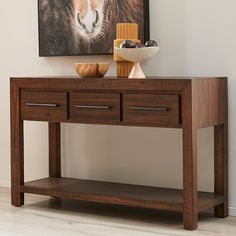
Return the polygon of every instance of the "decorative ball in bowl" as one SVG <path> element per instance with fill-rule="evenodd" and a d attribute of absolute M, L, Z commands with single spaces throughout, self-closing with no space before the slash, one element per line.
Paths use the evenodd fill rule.
<path fill-rule="evenodd" d="M 100 78 L 104 77 L 107 72 L 109 68 L 110 64 L 109 62 L 100 62 L 98 63 L 76 63 L 74 64 L 76 72 L 77 72 L 80 77 L 85 78 Z"/>
<path fill-rule="evenodd" d="M 144 78 L 146 77 L 144 73 L 141 68 L 140 63 L 145 60 L 152 57 L 158 52 L 160 48 L 157 44 L 149 46 L 146 43 L 146 46 L 143 46 L 137 45 L 137 47 L 131 47 L 132 45 L 131 46 L 126 48 L 121 46 L 121 48 L 114 48 L 115 52 L 121 57 L 126 60 L 134 63 L 134 66 L 129 76 L 129 78 Z"/>

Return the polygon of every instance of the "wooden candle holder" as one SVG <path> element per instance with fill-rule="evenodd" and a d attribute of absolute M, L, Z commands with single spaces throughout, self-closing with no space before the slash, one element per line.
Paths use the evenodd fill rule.
<path fill-rule="evenodd" d="M 138 38 L 138 24 L 134 23 L 118 23 L 116 26 L 116 40 L 114 40 L 114 48 L 119 47 L 120 45 L 123 41 L 128 39 L 133 41 L 135 43 L 140 43 L 140 41 Z M 116 73 L 117 77 L 121 77 L 128 78 L 132 69 L 134 65 L 134 63 L 132 62 L 130 62 L 120 57 L 114 50 L 114 60 L 116 63 Z"/>

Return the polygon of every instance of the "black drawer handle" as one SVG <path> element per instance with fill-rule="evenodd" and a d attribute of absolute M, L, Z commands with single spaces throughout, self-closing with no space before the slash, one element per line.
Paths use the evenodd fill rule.
<path fill-rule="evenodd" d="M 99 109 L 103 110 L 107 110 L 113 108 L 110 106 L 100 106 L 90 105 L 92 106 L 88 105 L 79 105 L 77 106 L 76 107 L 76 108 L 83 109 L 98 109 L 99 111 Z"/>
<path fill-rule="evenodd" d="M 26 106 L 39 107 L 57 107 L 60 105 L 56 104 L 42 103 L 25 103 Z"/>
<path fill-rule="evenodd" d="M 163 107 L 142 107 L 136 106 L 132 106 L 131 105 L 130 110 L 145 111 L 157 111 L 164 112 L 169 111 L 169 108 Z"/>

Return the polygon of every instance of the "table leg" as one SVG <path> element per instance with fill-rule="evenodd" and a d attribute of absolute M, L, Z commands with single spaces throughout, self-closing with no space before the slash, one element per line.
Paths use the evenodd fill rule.
<path fill-rule="evenodd" d="M 198 216 L 197 201 L 198 203 L 197 196 L 197 130 L 185 128 L 183 130 L 183 214 L 184 228 L 188 230 L 195 230 L 197 227 Z"/>
<path fill-rule="evenodd" d="M 216 217 L 224 218 L 228 216 L 228 134 L 227 125 L 220 125 L 214 127 L 214 154 L 215 160 L 214 158 L 215 181 L 215 186 L 214 186 L 216 195 L 217 194 L 219 194 L 224 196 L 224 204 L 215 207 L 214 213 Z"/>
<path fill-rule="evenodd" d="M 193 115 L 192 100 L 192 88 L 189 84 L 185 89 L 182 95 L 182 110 L 183 118 L 182 116 L 183 130 L 183 218 L 184 228 L 188 230 L 194 230 L 197 228 L 198 220 L 198 210 L 197 206 L 198 202 L 197 195 L 197 129 Z"/>
<path fill-rule="evenodd" d="M 19 207 L 24 204 L 24 193 L 20 193 L 20 186 L 24 184 L 24 146 L 23 139 L 24 141 L 23 134 L 23 122 L 20 117 L 20 93 L 18 88 L 12 84 L 11 85 L 11 202 L 13 206 Z"/>
<path fill-rule="evenodd" d="M 61 130 L 60 123 L 51 123 L 50 121 L 48 130 L 49 134 L 49 176 L 52 177 L 60 178 L 61 176 Z"/>

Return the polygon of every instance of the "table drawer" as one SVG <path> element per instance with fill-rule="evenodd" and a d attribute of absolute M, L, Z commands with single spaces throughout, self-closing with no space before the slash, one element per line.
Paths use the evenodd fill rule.
<path fill-rule="evenodd" d="M 41 92 L 23 91 L 21 94 L 21 115 L 23 119 L 30 119 L 49 120 L 47 119 L 54 120 L 63 120 L 67 119 L 67 93 L 47 92 Z"/>
<path fill-rule="evenodd" d="M 92 93 L 71 93 L 70 96 L 70 109 L 69 116 L 70 114 L 70 119 L 75 120 L 84 121 L 82 120 L 95 121 L 120 121 L 120 94 L 114 94 Z"/>
<path fill-rule="evenodd" d="M 123 116 L 124 122 L 128 122 L 144 124 L 163 125 L 179 125 L 179 95 L 169 95 L 135 94 L 124 94 L 123 99 Z"/>

